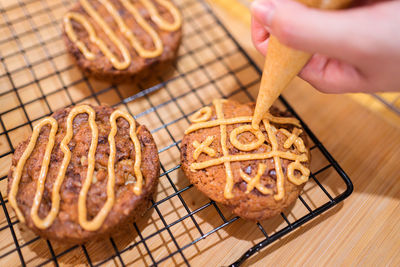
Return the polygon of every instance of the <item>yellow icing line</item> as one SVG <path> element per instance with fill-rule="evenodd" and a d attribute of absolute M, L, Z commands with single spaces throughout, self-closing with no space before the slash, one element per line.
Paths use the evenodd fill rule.
<path fill-rule="evenodd" d="M 120 69 L 125 69 L 130 65 L 131 59 L 128 49 L 126 48 L 109 26 L 100 15 L 92 6 L 87 0 L 80 0 L 80 2 L 85 11 L 95 20 L 110 39 L 118 48 L 120 51 L 124 60 L 122 63 L 117 58 L 106 46 L 100 47 L 103 53 L 108 57 L 115 68 Z"/>
<path fill-rule="evenodd" d="M 234 198 L 233 197 L 232 191 L 233 187 L 233 174 L 231 168 L 230 161 L 223 162 L 225 163 L 224 164 L 226 173 L 226 183 L 224 191 L 224 197 L 228 199 Z M 229 155 L 227 147 L 227 134 L 226 127 L 225 123 L 220 125 L 221 145 L 223 154 L 225 157 Z M 217 119 L 223 120 L 224 118 L 223 110 L 222 106 L 223 104 L 223 100 L 219 99 L 213 101 L 216 111 Z"/>
<path fill-rule="evenodd" d="M 180 13 L 176 7 L 169 1 L 165 0 L 156 0 L 156 2 L 164 7 L 169 10 L 170 13 L 173 17 L 174 22 L 172 23 L 169 22 L 162 18 L 158 11 L 152 2 L 148 0 L 140 0 L 140 1 L 146 8 L 149 12 L 152 20 L 156 23 L 159 28 L 166 31 L 171 31 L 169 32 L 175 31 L 179 29 L 182 23 L 182 18 Z"/>
<path fill-rule="evenodd" d="M 274 195 L 275 200 L 281 200 L 284 196 L 284 176 L 281 165 L 281 157 L 277 155 L 273 156 L 275 167 L 276 174 L 277 178 L 276 184 L 277 190 L 277 194 Z M 272 150 L 272 152 L 278 152 L 278 145 L 275 134 L 273 132 L 270 124 L 268 120 L 262 120 L 262 121 L 266 130 L 271 144 Z"/>
<path fill-rule="evenodd" d="M 301 127 L 301 125 L 299 121 L 295 118 L 289 117 L 278 117 L 274 116 L 271 114 L 267 112 L 264 116 L 263 119 L 266 119 L 271 122 L 279 124 L 289 124 L 294 125 L 298 127 Z"/>
<path fill-rule="evenodd" d="M 82 6 L 88 15 L 94 19 L 122 54 L 123 61 L 120 61 L 117 57 L 97 35 L 93 27 L 85 16 L 76 12 L 68 12 L 64 17 L 64 22 L 66 34 L 88 60 L 94 60 L 96 57 L 86 46 L 83 42 L 79 40 L 71 24 L 71 19 L 81 24 L 89 34 L 90 41 L 96 44 L 102 52 L 110 61 L 115 68 L 121 70 L 128 68 L 131 63 L 131 56 L 128 49 L 117 36 L 101 16 L 87 0 L 79 0 Z M 161 55 L 163 51 L 163 43 L 158 33 L 143 17 L 137 8 L 132 4 L 131 0 L 120 0 L 123 6 L 132 14 L 139 25 L 152 39 L 154 46 L 154 50 L 149 50 L 145 49 L 138 39 L 126 24 L 112 3 L 107 0 L 97 0 L 104 6 L 114 19 L 123 35 L 127 38 L 140 57 L 147 58 L 154 58 Z M 140 0 L 144 6 L 148 9 L 152 19 L 160 29 L 168 31 L 174 31 L 180 28 L 182 23 L 182 18 L 177 8 L 170 2 L 166 0 L 157 0 L 158 3 L 166 8 L 170 12 L 175 20 L 171 23 L 162 18 L 154 4 L 148 0 Z"/>
<path fill-rule="evenodd" d="M 105 55 L 108 49 L 105 44 L 101 39 L 98 39 L 93 27 L 86 18 L 82 15 L 78 13 L 72 12 L 68 12 L 64 17 L 65 32 L 71 41 L 76 44 L 78 48 L 82 53 L 88 60 L 94 60 L 96 55 L 89 51 L 85 44 L 79 40 L 73 28 L 71 23 L 71 19 L 72 19 L 80 23 L 85 29 L 88 32 L 90 40 L 99 46 Z"/>
<path fill-rule="evenodd" d="M 135 157 L 134 170 L 136 178 L 136 182 L 133 190 L 136 195 L 140 195 L 142 191 L 143 177 L 140 169 L 141 159 L 141 149 L 139 140 L 136 133 L 136 122 L 128 113 L 117 110 L 112 113 L 110 117 L 111 130 L 108 139 L 110 147 L 110 154 L 108 162 L 107 201 L 93 220 L 87 221 L 87 209 L 86 205 L 87 195 L 91 185 L 95 179 L 94 172 L 95 160 L 95 156 L 98 140 L 98 129 L 95 121 L 96 113 L 90 106 L 84 105 L 75 107 L 71 110 L 67 118 L 67 126 L 66 133 L 60 144 L 64 156 L 52 190 L 52 204 L 51 209 L 45 219 L 41 219 L 38 215 L 38 211 L 43 197 L 43 193 L 48 169 L 58 127 L 57 121 L 53 117 L 48 117 L 42 120 L 35 126 L 29 143 L 18 163 L 13 175 L 13 182 L 10 189 L 9 200 L 18 217 L 21 222 L 25 222 L 25 219 L 17 204 L 16 197 L 24 165 L 31 154 L 37 141 L 41 129 L 44 125 L 51 124 L 51 129 L 48 141 L 44 155 L 39 177 L 37 183 L 37 188 L 30 214 L 36 227 L 43 229 L 48 228 L 53 222 L 59 212 L 60 196 L 60 189 L 64 179 L 67 168 L 71 158 L 71 152 L 68 145 L 73 136 L 73 122 L 75 117 L 81 113 L 85 113 L 89 116 L 88 120 L 92 133 L 92 138 L 87 159 L 88 165 L 87 174 L 79 193 L 78 204 L 78 216 L 79 222 L 82 228 L 89 231 L 94 231 L 100 228 L 113 206 L 115 199 L 114 187 L 115 185 L 115 172 L 114 167 L 116 150 L 114 137 L 115 137 L 117 130 L 116 120 L 121 116 L 128 121 L 130 125 L 130 136 L 135 148 Z"/>
<path fill-rule="evenodd" d="M 197 162 L 190 164 L 190 168 L 195 171 L 201 169 L 207 168 L 207 167 L 219 165 L 225 163 L 241 161 L 258 160 L 267 159 L 275 157 L 278 157 L 286 159 L 296 161 L 294 160 L 299 160 L 300 162 L 304 162 L 308 160 L 306 154 L 302 154 L 298 155 L 293 153 L 280 151 L 271 151 L 269 152 L 263 153 L 247 154 L 229 155 L 214 159 L 209 160 L 202 162 Z"/>
<path fill-rule="evenodd" d="M 185 130 L 185 134 L 188 134 L 197 130 L 204 128 L 208 128 L 217 126 L 222 125 L 238 124 L 243 123 L 247 123 L 251 122 L 253 117 L 251 116 L 240 116 L 242 117 L 238 117 L 226 119 L 220 119 L 209 121 L 205 121 L 197 123 L 190 125 L 186 131 Z M 269 121 L 280 124 L 291 124 L 300 127 L 299 121 L 294 118 L 292 118 L 276 117 L 270 114 L 266 114 L 263 119 L 267 119 Z"/>
<path fill-rule="evenodd" d="M 210 107 L 203 107 L 203 108 L 194 113 L 193 115 L 189 117 L 190 122 L 194 123 L 203 122 L 204 122 L 210 119 L 212 114 L 212 111 Z"/>
<path fill-rule="evenodd" d="M 155 48 L 153 51 L 146 50 L 139 41 L 124 23 L 122 19 L 119 15 L 117 11 L 115 11 L 115 16 L 113 15 L 114 18 L 117 22 L 121 30 L 130 42 L 131 44 L 139 55 L 144 58 L 153 58 L 158 56 L 162 54 L 163 50 L 163 44 L 158 34 L 151 26 L 142 16 L 135 6 L 131 2 L 130 0 L 120 0 L 124 6 L 134 17 L 137 23 L 149 34 L 153 41 Z M 106 0 L 99 0 L 106 3 Z"/>
<path fill-rule="evenodd" d="M 43 195 L 44 188 L 47 174 L 51 157 L 51 153 L 54 146 L 56 132 L 57 134 L 58 126 L 57 122 L 53 117 L 48 117 L 39 123 L 39 127 L 36 133 L 40 132 L 41 125 L 46 124 L 50 122 L 51 126 L 51 130 L 43 159 L 40 173 L 39 178 L 37 181 L 37 187 L 33 202 L 32 208 L 30 214 L 35 225 L 40 229 L 44 229 L 50 226 L 54 220 L 58 213 L 59 209 L 60 199 L 60 195 L 59 193 L 63 179 L 63 176 L 58 175 L 54 183 L 52 193 L 52 202 L 51 209 L 45 219 L 40 219 L 38 215 L 38 211 Z"/>
<path fill-rule="evenodd" d="M 296 128 L 294 128 L 291 135 L 289 135 L 287 139 L 284 143 L 283 147 L 287 149 L 290 148 L 301 133 L 302 131 L 300 129 Z"/>
<path fill-rule="evenodd" d="M 31 154 L 34 148 L 38 138 L 40 131 L 43 126 L 48 124 L 51 125 L 51 130 L 49 136 L 48 144 L 46 146 L 46 150 L 43 159 L 43 165 L 41 169 L 40 174 L 38 181 L 38 191 L 41 190 L 41 192 L 35 194 L 35 198 L 34 205 L 38 198 L 42 198 L 41 197 L 43 191 L 45 179 L 48 169 L 48 165 L 50 160 L 50 154 L 53 148 L 54 144 L 55 135 L 57 131 L 57 121 L 51 117 L 47 117 L 42 120 L 34 127 L 33 132 L 27 147 L 19 160 L 15 169 L 13 173 L 13 180 L 8 198 L 11 205 L 15 211 L 18 218 L 21 222 L 25 222 L 25 219 L 21 211 L 18 206 L 16 198 L 20 181 L 21 179 L 23 168 L 27 160 Z M 46 221 L 51 220 L 51 214 L 56 207 L 55 205 L 52 205 L 52 209 L 49 214 L 46 218 Z M 54 198 L 55 193 L 53 193 L 52 196 Z M 39 200 L 40 205 L 40 199 Z"/>
<path fill-rule="evenodd" d="M 264 143 L 265 139 L 264 135 L 263 134 L 260 130 L 255 130 L 250 126 L 252 125 L 244 125 L 238 127 L 231 131 L 230 137 L 230 141 L 232 145 L 233 145 L 240 150 L 245 151 L 250 151 L 255 149 L 259 147 Z M 237 136 L 244 132 L 250 132 L 256 136 L 257 140 L 251 143 L 245 144 L 241 143 L 237 138 Z"/>
<path fill-rule="evenodd" d="M 64 158 L 60 168 L 66 168 L 69 163 L 71 156 L 71 152 L 68 147 L 68 144 L 72 138 L 73 134 L 73 121 L 76 116 L 82 113 L 88 114 L 88 120 L 91 130 L 92 139 L 88 155 L 88 162 L 87 173 L 80 191 L 78 201 L 78 217 L 80 225 L 86 230 L 92 230 L 96 227 L 93 225 L 98 223 L 99 219 L 99 215 L 101 212 L 90 222 L 87 221 L 86 197 L 92 181 L 95 163 L 95 154 L 97 146 L 98 140 L 98 129 L 95 120 L 96 114 L 91 107 L 86 105 L 82 105 L 73 108 L 70 112 L 67 118 L 67 124 L 66 135 L 62 141 L 60 146 L 64 153 Z"/>
<path fill-rule="evenodd" d="M 110 149 L 110 155 L 113 155 L 113 159 L 115 156 L 115 151 L 116 153 L 115 146 L 114 137 L 116 133 L 117 129 L 116 122 L 117 118 L 122 117 L 129 122 L 130 127 L 129 134 L 132 142 L 133 142 L 135 150 L 135 156 L 134 171 L 136 178 L 136 182 L 133 190 L 136 195 L 140 195 L 142 191 L 143 177 L 140 167 L 141 163 L 141 148 L 139 140 L 136 133 L 136 123 L 134 119 L 129 114 L 129 113 L 117 110 L 112 113 L 110 118 L 110 122 L 112 127 L 109 137 Z M 110 135 L 113 135 L 112 139 L 110 140 Z M 111 174 L 115 176 L 115 173 Z"/>
<path fill-rule="evenodd" d="M 213 127 L 223 125 L 237 124 L 242 123 L 246 123 L 251 122 L 252 118 L 251 116 L 247 116 L 243 117 L 239 117 L 226 119 L 219 119 L 210 121 L 206 121 L 198 123 L 193 124 L 191 125 L 186 129 L 185 134 L 188 134 L 195 131 L 200 129 Z"/>
<path fill-rule="evenodd" d="M 199 155 L 203 152 L 212 157 L 213 157 L 216 155 L 216 151 L 213 149 L 209 147 L 213 141 L 214 140 L 214 136 L 208 136 L 205 141 L 200 144 L 198 141 L 194 141 L 192 144 L 195 148 L 195 150 L 193 154 L 193 158 L 196 160 L 198 159 Z"/>
<path fill-rule="evenodd" d="M 245 174 L 241 168 L 240 171 L 240 175 L 242 178 L 247 184 L 246 194 L 250 193 L 254 188 L 255 186 L 261 193 L 266 194 L 272 194 L 273 191 L 267 188 L 260 183 L 260 179 L 261 177 L 264 173 L 266 169 L 266 165 L 262 163 L 258 165 L 258 168 L 256 176 L 252 179 L 249 175 Z"/>
<path fill-rule="evenodd" d="M 128 50 L 117 37 L 112 31 L 111 29 L 101 17 L 86 0 L 80 0 L 83 7 L 88 14 L 97 22 L 107 35 L 110 39 L 117 47 L 121 53 L 124 61 L 119 61 L 117 57 L 97 35 L 94 30 L 90 23 L 86 17 L 78 13 L 74 12 L 69 12 L 65 15 L 64 20 L 66 27 L 66 32 L 71 41 L 77 43 L 77 37 L 75 33 L 71 24 L 70 19 L 73 19 L 82 24 L 89 33 L 90 41 L 96 44 L 100 49 L 103 53 L 110 61 L 115 68 L 120 70 L 125 69 L 130 65 L 131 61 L 131 57 Z M 96 58 L 92 53 L 88 54 L 87 52 L 89 51 L 82 41 L 78 41 L 82 44 L 78 47 L 84 55 L 88 60 L 93 60 Z"/>
<path fill-rule="evenodd" d="M 285 129 L 282 128 L 278 130 L 288 137 L 284 144 L 284 148 L 290 148 L 290 146 L 294 144 L 298 150 L 302 153 L 306 153 L 306 149 L 303 140 L 299 136 L 302 132 L 302 130 L 295 128 L 292 133 L 291 133 Z"/>
<path fill-rule="evenodd" d="M 296 161 L 289 164 L 288 167 L 288 177 L 289 181 L 296 185 L 299 185 L 308 181 L 310 173 L 310 170 L 301 164 L 296 159 Z M 301 173 L 301 177 L 299 178 L 297 178 L 294 174 L 294 170 L 299 170 Z"/>

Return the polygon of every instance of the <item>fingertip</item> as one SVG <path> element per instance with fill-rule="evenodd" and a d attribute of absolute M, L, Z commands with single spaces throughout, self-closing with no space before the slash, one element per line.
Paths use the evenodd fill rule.
<path fill-rule="evenodd" d="M 272 1 L 264 0 L 266 1 L 255 1 L 252 3 L 250 8 L 252 16 L 261 24 L 264 26 L 270 26 L 274 15 L 276 10 L 275 5 Z"/>

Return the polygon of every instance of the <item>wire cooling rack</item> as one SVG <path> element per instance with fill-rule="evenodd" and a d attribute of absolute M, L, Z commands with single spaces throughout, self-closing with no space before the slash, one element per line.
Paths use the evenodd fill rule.
<path fill-rule="evenodd" d="M 399 116 L 400 116 L 400 94 L 399 94 L 394 97 L 388 97 L 387 94 L 372 94 L 373 97 L 378 100 L 382 103 L 392 111 Z"/>
<path fill-rule="evenodd" d="M 82 75 L 66 52 L 61 37 L 61 17 L 73 3 L 61 0 L 0 1 L 0 205 L 0 261 L 2 266 L 35 265 L 83 264 L 92 266 L 107 265 L 205 265 L 209 257 L 220 257 L 234 251 L 236 255 L 246 253 L 232 265 L 237 266 L 256 252 L 329 209 L 352 193 L 351 181 L 306 125 L 302 123 L 312 142 L 312 172 L 311 177 L 299 199 L 291 209 L 268 221 L 257 223 L 247 222 L 232 215 L 223 207 L 203 196 L 184 178 L 179 166 L 179 146 L 184 130 L 189 125 L 188 116 L 217 97 L 238 99 L 242 102 L 254 100 L 260 78 L 260 71 L 204 1 L 190 0 L 176 0 L 184 17 L 184 36 L 177 63 L 170 67 L 171 71 L 158 77 L 156 81 L 145 81 L 135 85 L 114 85 L 97 81 Z M 6 194 L 7 182 L 7 173 L 16 144 L 30 136 L 32 125 L 58 108 L 80 103 L 104 103 L 129 111 L 140 122 L 150 129 L 158 145 L 162 171 L 157 194 L 144 218 L 127 228 L 121 235 L 117 233 L 107 240 L 72 246 L 48 241 L 37 236 L 20 224 L 9 204 Z M 301 120 L 286 101 L 281 97 L 280 104 Z M 239 254 L 235 248 L 236 242 L 226 242 L 232 236 L 240 240 L 241 248 Z M 224 260 L 228 264 L 236 261 L 234 257 Z"/>

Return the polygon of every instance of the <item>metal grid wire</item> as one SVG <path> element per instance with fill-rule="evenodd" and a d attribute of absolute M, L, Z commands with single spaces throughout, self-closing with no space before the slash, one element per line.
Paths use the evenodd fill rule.
<path fill-rule="evenodd" d="M 40 265 L 82 262 L 91 266 L 107 264 L 126 265 L 133 264 L 158 265 L 162 263 L 188 265 L 194 254 L 199 254 L 197 244 L 226 226 L 245 222 L 226 211 L 223 207 L 201 195 L 183 178 L 179 168 L 179 145 L 184 129 L 189 125 L 188 116 L 217 97 L 245 100 L 254 100 L 260 77 L 260 71 L 204 1 L 188 0 L 176 1 L 184 16 L 184 36 L 178 59 L 171 73 L 159 76 L 156 82 L 144 82 L 137 85 L 111 85 L 83 76 L 68 56 L 60 37 L 62 15 L 72 4 L 66 0 L 34 0 L 28 1 L 18 0 L 0 3 L 0 163 L 0 203 L 4 212 L 0 217 L 0 262 L 25 265 Z M 9 205 L 6 195 L 7 181 L 7 171 L 16 144 L 29 136 L 34 123 L 59 108 L 79 103 L 105 103 L 129 111 L 141 123 L 145 124 L 150 129 L 158 144 L 161 163 L 160 183 L 156 198 L 144 219 L 131 225 L 129 234 L 113 237 L 103 242 L 94 242 L 83 245 L 67 246 L 42 239 L 23 228 Z M 352 182 L 303 121 L 302 125 L 312 141 L 313 164 L 311 177 L 297 203 L 300 207 L 284 213 L 275 220 L 254 224 L 259 234 L 256 245 L 243 255 L 234 265 L 239 265 L 250 256 L 340 202 L 352 192 Z M 282 97 L 280 103 L 301 120 Z M 329 186 L 339 181 L 343 184 L 339 189 Z M 132 259 L 132 255 L 139 255 L 142 261 Z M 293 211 L 301 209 L 302 213 L 294 215 Z M 102 251 L 100 259 L 94 252 Z"/>
<path fill-rule="evenodd" d="M 372 94 L 373 97 L 382 103 L 392 111 L 399 116 L 400 116 L 400 95 L 393 99 L 391 98 L 386 98 L 382 95 L 378 94 Z"/>

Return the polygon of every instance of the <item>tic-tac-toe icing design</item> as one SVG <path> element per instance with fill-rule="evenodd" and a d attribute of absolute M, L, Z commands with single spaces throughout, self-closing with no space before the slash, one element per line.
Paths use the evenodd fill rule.
<path fill-rule="evenodd" d="M 211 159 L 201 162 L 195 162 L 190 164 L 190 170 L 195 171 L 209 167 L 223 164 L 225 168 L 226 178 L 226 183 L 224 191 L 224 197 L 229 199 L 234 197 L 232 192 L 234 184 L 231 166 L 231 162 L 269 159 L 273 158 L 276 175 L 276 193 L 274 197 L 277 201 L 281 200 L 285 195 L 284 188 L 284 175 L 281 163 L 281 159 L 286 159 L 292 161 L 288 166 L 287 175 L 289 181 L 295 185 L 299 185 L 307 181 L 311 171 L 301 163 L 308 161 L 307 151 L 303 141 L 299 136 L 302 132 L 299 122 L 295 118 L 283 117 L 276 117 L 268 113 L 263 117 L 262 123 L 266 131 L 267 138 L 261 130 L 261 129 L 256 130 L 251 126 L 252 116 L 244 116 L 225 119 L 223 111 L 224 100 L 219 99 L 212 102 L 215 108 L 216 120 L 210 120 L 212 115 L 212 109 L 209 107 L 205 107 L 196 112 L 190 119 L 193 123 L 185 132 L 185 135 L 201 129 L 219 126 L 220 130 L 220 144 L 222 152 L 222 156 L 216 158 L 216 150 L 210 147 L 215 138 L 214 136 L 209 136 L 202 142 L 194 141 L 192 144 L 195 149 L 193 155 L 193 159 L 197 161 L 201 153 L 207 154 Z M 266 169 L 266 164 L 259 164 L 256 175 L 252 177 L 240 170 L 240 176 L 247 184 L 246 194 L 255 188 L 263 194 L 273 194 L 272 190 L 262 185 L 260 181 Z M 261 153 L 254 153 L 230 155 L 227 148 L 228 141 L 238 150 L 244 152 L 248 152 L 259 148 L 267 139 L 270 146 L 269 152 Z M 278 149 L 278 144 L 276 135 L 278 131 L 287 137 L 283 145 L 286 150 L 294 145 L 301 154 L 296 154 L 289 151 L 282 151 Z M 255 140 L 249 143 L 243 143 L 237 138 L 243 132 L 250 132 L 256 137 Z M 277 129 L 271 125 L 271 121 L 275 124 L 290 124 L 295 126 L 291 132 L 283 128 Z M 232 125 L 234 124 L 244 124 L 233 129 L 228 136 L 227 125 Z M 301 173 L 300 177 L 295 173 L 296 171 Z"/>

